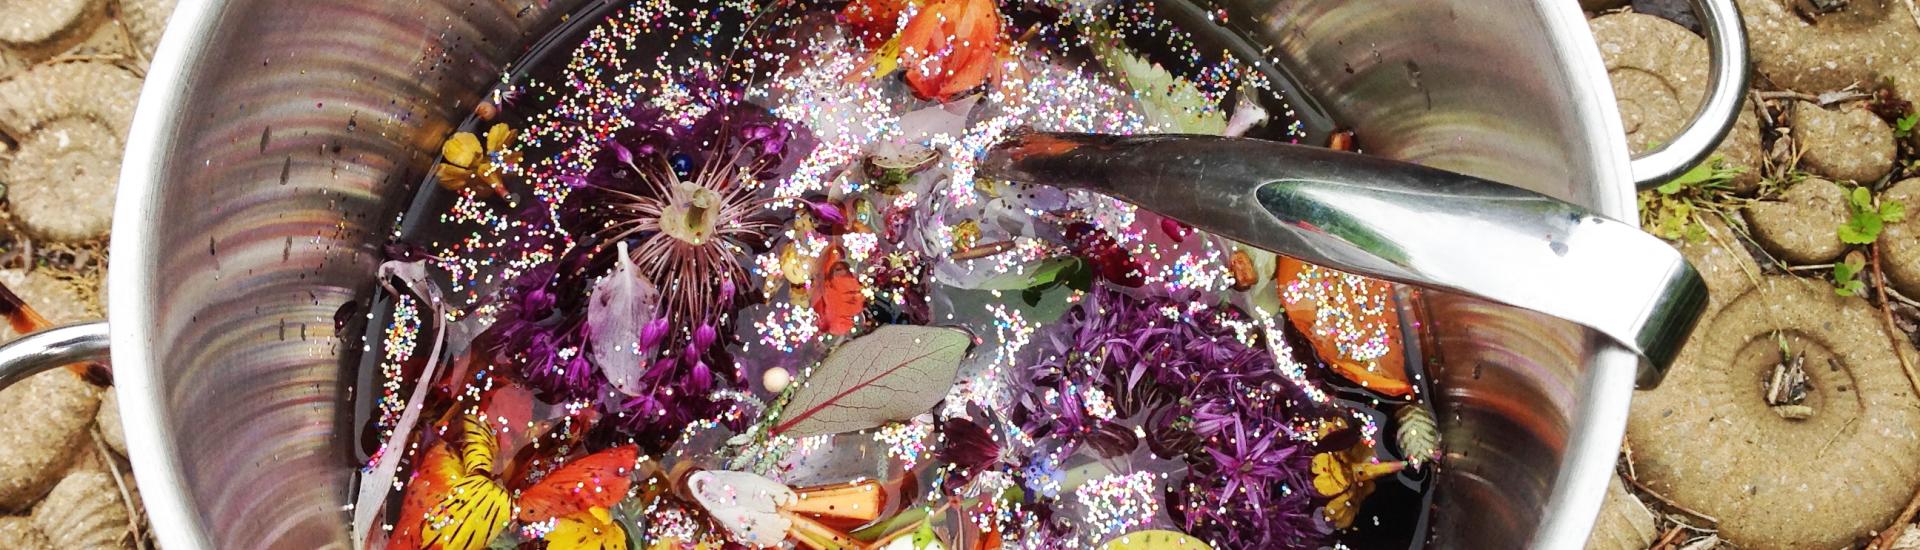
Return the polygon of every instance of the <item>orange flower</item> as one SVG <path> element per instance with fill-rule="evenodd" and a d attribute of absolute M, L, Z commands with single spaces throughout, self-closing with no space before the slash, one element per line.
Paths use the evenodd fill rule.
<path fill-rule="evenodd" d="M 898 17 L 907 4 L 907 0 L 852 0 L 840 12 L 841 23 L 853 31 L 867 48 L 877 48 L 893 38 L 898 28 Z"/>
<path fill-rule="evenodd" d="M 836 243 L 830 247 L 820 260 L 818 270 L 820 274 L 813 292 L 813 307 L 818 315 L 821 328 L 830 335 L 842 336 L 852 333 L 856 325 L 856 317 L 866 308 L 867 300 L 861 283 L 844 258 L 842 247 Z"/>
<path fill-rule="evenodd" d="M 549 548 L 582 548 L 625 549 L 626 535 L 618 524 L 612 522 L 607 510 L 627 495 L 639 450 L 631 445 L 616 447 L 570 461 L 520 494 L 516 513 L 515 497 L 497 477 L 495 457 L 500 447 L 493 428 L 471 414 L 457 418 L 458 430 L 428 448 L 416 473 L 404 493 L 400 517 L 389 543 L 389 550 L 479 550 L 485 548 L 516 519 L 530 523 L 556 521 L 556 527 L 548 536 Z"/>
<path fill-rule="evenodd" d="M 917 13 L 899 35 L 900 45 L 899 65 L 906 70 L 906 80 L 917 95 L 926 99 L 947 101 L 984 83 L 1001 49 L 1003 38 L 1002 28 L 1003 20 L 993 0 L 933 0 Z"/>

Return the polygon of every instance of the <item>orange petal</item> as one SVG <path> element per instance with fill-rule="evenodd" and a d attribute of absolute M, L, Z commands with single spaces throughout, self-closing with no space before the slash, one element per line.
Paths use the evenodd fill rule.
<path fill-rule="evenodd" d="M 924 98 L 943 101 L 978 86 L 985 81 L 1000 49 L 1002 19 L 993 0 L 942 0 L 927 6 L 912 19 L 899 35 L 903 49 L 899 60 L 907 69 L 906 80 L 916 94 Z"/>
<path fill-rule="evenodd" d="M 803 514 L 825 521 L 840 520 L 853 526 L 863 525 L 879 518 L 887 500 L 878 480 L 867 480 L 859 482 L 837 484 L 794 489 L 798 499 L 784 508 L 788 511 Z"/>
<path fill-rule="evenodd" d="M 521 494 L 518 518 L 525 522 L 537 522 L 570 515 L 593 508 L 610 508 L 628 495 L 638 454 L 636 445 L 628 445 L 612 448 L 570 461 Z"/>
<path fill-rule="evenodd" d="M 1276 276 L 1286 315 L 1294 327 L 1307 336 L 1316 354 L 1340 375 L 1371 390 L 1390 397 L 1406 396 L 1413 390 L 1405 369 L 1400 324 L 1392 283 L 1363 278 L 1281 257 Z"/>
<path fill-rule="evenodd" d="M 422 530 L 429 511 L 439 503 L 445 500 L 452 485 L 464 472 L 459 462 L 452 454 L 444 442 L 436 442 L 421 455 L 419 465 L 406 486 L 398 520 L 390 537 L 389 550 L 413 550 L 422 548 Z"/>
<path fill-rule="evenodd" d="M 830 334 L 843 336 L 851 333 L 855 325 L 855 318 L 866 308 L 866 297 L 862 291 L 863 287 L 848 265 L 842 260 L 843 250 L 836 243 L 823 255 L 818 265 L 822 276 L 816 278 L 812 305 L 819 317 L 821 325 Z"/>

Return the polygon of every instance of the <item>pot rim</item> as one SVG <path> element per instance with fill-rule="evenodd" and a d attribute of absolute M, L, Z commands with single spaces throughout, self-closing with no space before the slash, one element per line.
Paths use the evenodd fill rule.
<path fill-rule="evenodd" d="M 138 299 L 157 286 L 160 182 L 170 166 L 168 143 L 177 136 L 183 117 L 176 107 L 187 99 L 192 68 L 205 56 L 209 42 L 203 38 L 215 35 L 226 0 L 183 1 L 176 6 L 149 66 L 131 126 L 121 170 L 110 249 L 113 262 L 107 277 L 109 295 L 124 297 L 108 304 L 116 382 L 130 459 L 155 537 L 161 546 L 178 550 L 212 547 L 184 475 L 162 389 L 152 367 L 151 345 L 158 335 L 145 321 L 158 313 L 152 303 Z M 1536 548 L 1582 548 L 1598 514 L 1624 431 L 1639 358 L 1617 347 L 1603 346 L 1589 361 L 1575 423 L 1543 518 L 1530 545 Z M 1581 140 L 1595 159 L 1609 159 L 1594 166 L 1595 203 L 1585 205 L 1604 215 L 1638 225 L 1629 153 L 1610 82 L 1583 12 L 1572 2 L 1540 0 L 1535 4 L 1554 44 L 1573 115 L 1600 137 Z"/>

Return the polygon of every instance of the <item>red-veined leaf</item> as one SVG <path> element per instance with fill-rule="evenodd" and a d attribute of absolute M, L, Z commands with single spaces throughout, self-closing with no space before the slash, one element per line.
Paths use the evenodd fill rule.
<path fill-rule="evenodd" d="M 963 358 L 969 353 L 973 338 L 967 332 L 953 328 L 906 325 L 886 325 L 865 336 L 847 342 L 830 353 L 795 392 L 783 412 L 784 418 L 772 429 L 775 434 L 799 437 L 872 428 L 892 420 L 901 420 L 925 412 L 946 395 Z"/>
<path fill-rule="evenodd" d="M 609 508 L 627 496 L 638 453 L 637 446 L 626 445 L 608 449 L 570 461 L 521 494 L 518 518 L 526 522 L 537 522 L 559 517 L 569 516 L 591 508 Z"/>

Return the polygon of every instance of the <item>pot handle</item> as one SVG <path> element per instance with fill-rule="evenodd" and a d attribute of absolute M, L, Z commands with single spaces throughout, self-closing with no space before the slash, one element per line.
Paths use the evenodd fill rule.
<path fill-rule="evenodd" d="M 1710 51 L 1709 88 L 1704 102 L 1682 130 L 1671 139 L 1654 150 L 1631 159 L 1631 172 L 1638 190 L 1651 189 L 1669 181 L 1704 161 L 1729 133 L 1737 118 L 1742 100 L 1750 78 L 1750 63 L 1745 30 L 1735 0 L 1692 0 L 1693 9 L 1701 22 Z"/>
<path fill-rule="evenodd" d="M 108 324 L 103 321 L 55 328 L 29 334 L 0 347 L 0 390 L 41 372 L 66 365 L 105 358 L 109 350 Z"/>

